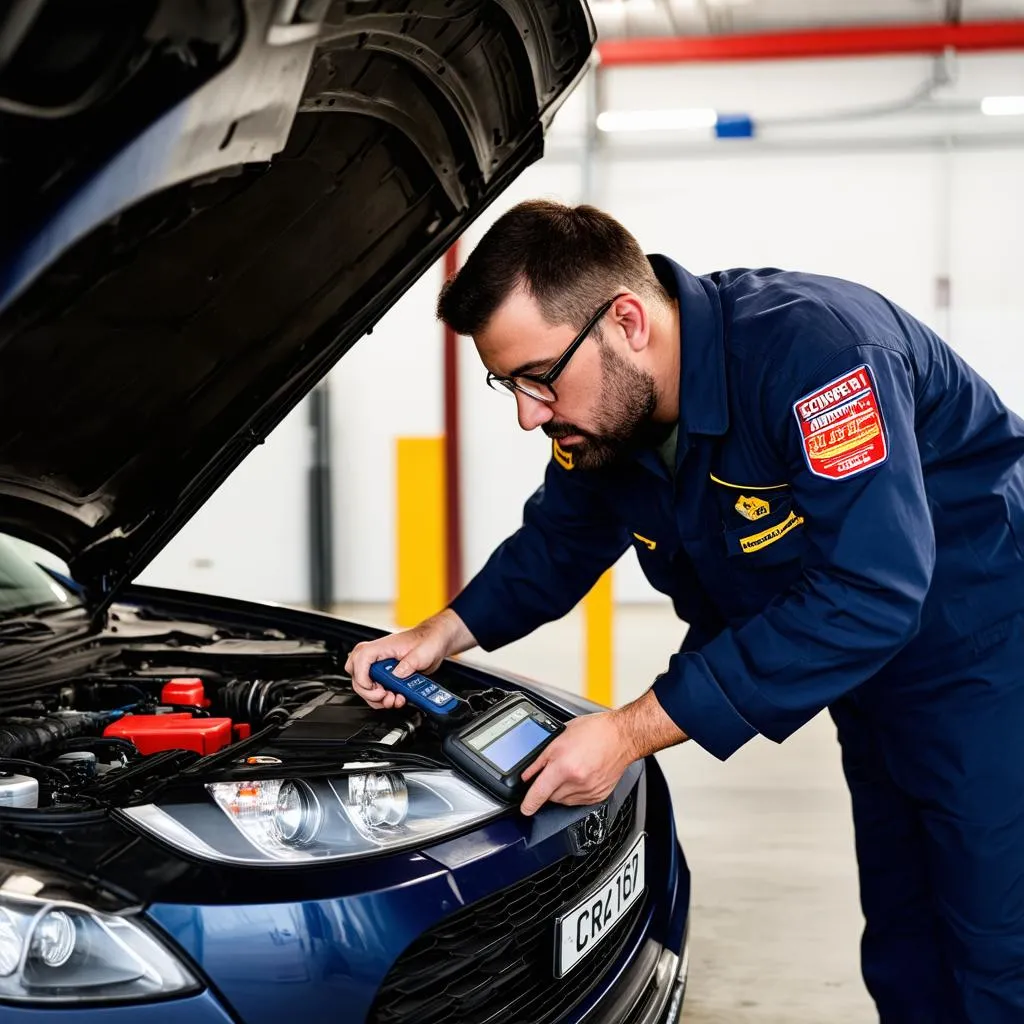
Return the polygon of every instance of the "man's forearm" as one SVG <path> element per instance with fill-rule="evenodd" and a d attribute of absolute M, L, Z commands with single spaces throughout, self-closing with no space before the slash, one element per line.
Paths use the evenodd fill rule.
<path fill-rule="evenodd" d="M 459 654 L 476 647 L 478 642 L 460 616 L 450 608 L 445 608 L 424 625 L 428 626 L 435 624 L 444 631 L 446 646 L 446 652 L 448 656 Z"/>
<path fill-rule="evenodd" d="M 665 712 L 653 692 L 648 690 L 644 695 L 614 712 L 623 737 L 623 742 L 631 760 L 638 760 L 666 748 L 686 741 L 688 737 Z"/>
<path fill-rule="evenodd" d="M 688 737 L 665 712 L 652 691 L 648 691 L 638 699 L 613 712 L 622 735 L 624 747 L 631 761 L 638 760 L 666 748 L 686 741 Z M 447 655 L 451 656 L 469 650 L 477 645 L 477 641 L 460 616 L 452 608 L 446 608 L 422 625 L 426 628 L 435 627 L 443 631 Z"/>

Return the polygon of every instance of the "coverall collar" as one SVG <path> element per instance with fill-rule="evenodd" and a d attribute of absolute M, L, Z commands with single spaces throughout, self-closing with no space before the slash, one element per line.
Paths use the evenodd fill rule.
<path fill-rule="evenodd" d="M 680 457 L 685 449 L 684 440 L 693 434 L 720 436 L 725 434 L 729 425 L 728 400 L 726 383 L 722 308 L 716 286 L 709 280 L 691 274 L 670 258 L 652 253 L 648 259 L 659 279 L 678 300 L 680 317 L 680 417 L 679 421 Z"/>

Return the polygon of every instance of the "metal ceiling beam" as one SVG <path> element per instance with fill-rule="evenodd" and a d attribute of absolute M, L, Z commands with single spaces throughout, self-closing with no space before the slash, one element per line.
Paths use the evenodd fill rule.
<path fill-rule="evenodd" d="M 710 36 L 687 36 L 604 40 L 597 47 L 603 67 L 623 65 L 765 60 L 929 53 L 941 53 L 949 49 L 968 52 L 1024 49 L 1024 20 L 1004 21 L 876 26 L 757 34 Z"/>

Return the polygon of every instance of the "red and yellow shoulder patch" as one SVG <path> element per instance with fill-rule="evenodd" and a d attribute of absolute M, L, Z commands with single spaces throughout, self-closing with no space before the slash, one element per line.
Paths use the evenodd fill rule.
<path fill-rule="evenodd" d="M 793 408 L 800 429 L 804 455 L 811 472 L 820 477 L 837 480 L 852 476 L 885 462 L 888 456 L 887 440 L 882 412 L 870 368 L 865 364 L 839 377 L 797 401 Z"/>

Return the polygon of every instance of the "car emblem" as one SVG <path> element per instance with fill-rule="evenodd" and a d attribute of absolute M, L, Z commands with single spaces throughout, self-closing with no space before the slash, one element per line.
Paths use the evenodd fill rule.
<path fill-rule="evenodd" d="M 572 825 L 571 834 L 575 853 L 579 855 L 587 853 L 601 845 L 604 841 L 608 832 L 608 810 L 607 805 L 602 805 Z"/>

